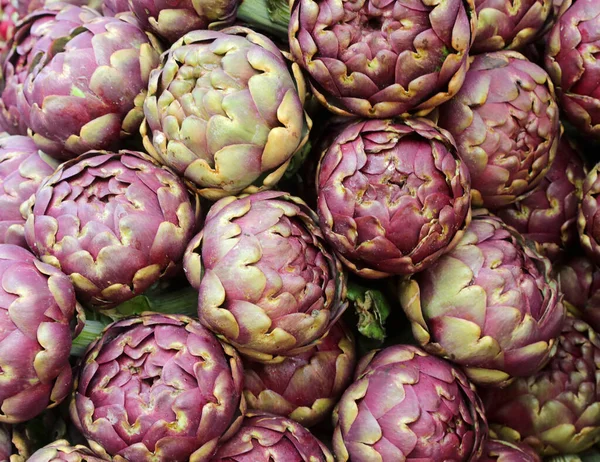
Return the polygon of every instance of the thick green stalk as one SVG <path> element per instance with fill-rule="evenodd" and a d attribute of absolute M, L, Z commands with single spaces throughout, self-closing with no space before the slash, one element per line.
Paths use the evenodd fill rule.
<path fill-rule="evenodd" d="M 245 22 L 255 28 L 287 40 L 290 15 L 289 4 L 284 0 L 244 0 L 238 9 L 237 17 L 240 21 Z"/>

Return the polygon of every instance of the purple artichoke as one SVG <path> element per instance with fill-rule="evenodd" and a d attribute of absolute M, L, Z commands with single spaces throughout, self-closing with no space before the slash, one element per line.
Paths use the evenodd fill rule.
<path fill-rule="evenodd" d="M 20 18 L 18 7 L 18 2 L 15 0 L 0 0 L 0 55 L 4 55 L 7 44 L 12 38 L 14 34 L 16 24 Z"/>
<path fill-rule="evenodd" d="M 58 163 L 41 153 L 31 139 L 21 136 L 0 137 L 0 244 L 14 244 L 27 248 L 24 233 L 25 216 L 27 212 L 28 201 L 35 193 L 38 187 L 45 178 L 53 173 Z"/>
<path fill-rule="evenodd" d="M 468 66 L 468 54 L 475 34 L 476 18 L 473 0 L 454 0 L 436 1 L 418 0 L 374 1 L 292 0 L 291 4 L 291 16 L 288 30 L 290 50 L 295 60 L 309 74 L 309 81 L 314 94 L 326 107 L 335 113 L 373 118 L 387 118 L 412 112 L 422 116 L 454 96 L 462 86 Z"/>
<path fill-rule="evenodd" d="M 477 461 L 482 452 L 484 441 L 487 435 L 487 426 L 481 403 L 474 388 L 458 368 L 443 360 L 429 355 L 416 347 L 405 345 L 395 345 L 380 351 L 373 351 L 362 358 L 357 369 L 355 381 L 344 393 L 334 412 L 335 429 L 333 439 L 334 451 L 338 461 L 370 462 L 375 460 L 385 462 L 410 461 Z"/>
<path fill-rule="evenodd" d="M 345 127 L 323 155 L 317 175 L 318 191 L 318 211 L 321 227 L 327 241 L 351 270 L 364 277 L 379 278 L 395 274 L 410 274 L 425 269 L 459 241 L 470 218 L 470 186 L 468 169 L 459 159 L 451 136 L 425 119 L 401 121 L 388 120 L 369 120 L 350 123 Z"/>
<path fill-rule="evenodd" d="M 600 441 L 600 384 L 598 380 L 600 373 L 600 338 L 586 323 L 568 316 L 558 341 L 557 353 L 542 371 L 529 377 L 519 378 L 506 389 L 485 391 L 482 395 L 491 429 L 503 440 L 526 443 L 542 455 L 577 453 L 585 450 Z"/>
<path fill-rule="evenodd" d="M 570 249 L 578 243 L 577 223 L 577 213 L 584 180 L 586 175 L 582 160 L 567 139 L 563 137 L 560 142 L 555 159 L 550 169 L 536 190 L 522 200 L 496 211 L 497 215 L 507 224 L 513 227 L 525 237 L 534 241 L 541 245 L 542 253 L 552 260 L 556 260 L 563 254 L 565 249 Z"/>
<path fill-rule="evenodd" d="M 34 205 L 26 223 L 26 239 L 32 249 L 42 260 L 59 268 L 71 277 L 81 299 L 100 309 L 109 308 L 142 293 L 160 278 L 174 273 L 182 259 L 186 246 L 196 230 L 198 209 L 194 207 L 181 180 L 171 172 L 154 164 L 147 155 L 129 151 L 114 153 L 92 151 L 60 166 L 55 173 L 45 180 L 36 193 Z"/>
<path fill-rule="evenodd" d="M 59 404 L 70 393 L 72 378 L 69 356 L 72 340 L 82 327 L 83 311 L 75 299 L 75 292 L 69 278 L 55 268 L 39 261 L 29 251 L 14 245 L 0 243 L 0 368 L 3 378 L 0 388 L 0 422 L 15 423 L 31 419 L 49 407 Z"/>
<path fill-rule="evenodd" d="M 296 422 L 288 418 L 257 412 L 252 412 L 247 415 L 240 430 L 230 439 L 221 446 L 210 462 L 333 462 L 333 457 L 329 449 L 306 429 Z"/>
<path fill-rule="evenodd" d="M 564 302 L 568 310 L 577 317 L 582 319 L 592 327 L 596 332 L 600 332 L 600 270 L 592 261 L 582 256 L 578 256 L 571 259 L 559 268 L 557 276 L 560 291 L 564 294 Z"/>
<path fill-rule="evenodd" d="M 505 441 L 489 439 L 485 444 L 483 457 L 477 462 L 541 462 L 541 459 L 533 449 L 527 445 L 523 444 L 515 444 Z"/>
<path fill-rule="evenodd" d="M 168 462 L 207 461 L 213 454 L 221 437 L 238 429 L 245 409 L 243 395 L 243 366 L 235 350 L 226 344 L 222 344 L 196 320 L 180 315 L 163 315 L 148 313 L 139 317 L 128 318 L 109 325 L 100 338 L 90 345 L 83 359 L 71 406 L 71 413 L 93 450 L 104 458 L 111 456 L 117 461 L 137 461 Z"/>
<path fill-rule="evenodd" d="M 35 452 L 28 460 L 28 462 L 58 462 L 62 461 L 67 462 L 104 462 L 104 459 L 96 456 L 91 450 L 86 447 L 81 445 L 73 446 L 66 440 L 59 440 L 42 448 Z"/>
<path fill-rule="evenodd" d="M 129 0 L 104 0 L 102 7 L 103 14 L 106 16 L 114 16 L 117 14 L 124 12 L 130 12 L 129 5 Z"/>
<path fill-rule="evenodd" d="M 463 86 L 457 96 L 439 109 L 439 124 L 453 135 L 462 158 L 470 171 L 474 206 L 497 208 L 510 204 L 522 199 L 540 183 L 549 169 L 555 156 L 560 136 L 559 110 L 554 98 L 553 86 L 545 71 L 517 52 L 504 51 L 477 56 L 473 58 Z"/>
<path fill-rule="evenodd" d="M 113 148 L 122 139 L 137 132 L 143 118 L 143 102 L 145 98 L 150 72 L 159 62 L 159 51 L 148 36 L 140 29 L 131 16 L 122 15 L 119 19 L 97 16 L 76 7 L 67 7 L 58 13 L 54 12 L 47 20 L 54 18 L 55 24 L 47 34 L 54 36 L 51 47 L 41 49 L 29 59 L 30 64 L 22 78 L 23 86 L 17 88 L 17 106 L 24 123 L 39 148 L 49 155 L 62 160 L 74 157 L 89 150 Z M 77 16 L 73 22 L 71 16 Z M 63 15 L 68 17 L 63 21 Z"/>
<path fill-rule="evenodd" d="M 273 364 L 258 363 L 249 360 L 245 362 L 245 385 L 244 394 L 249 408 L 287 417 L 296 421 L 306 427 L 313 426 L 329 416 L 338 399 L 352 380 L 356 359 L 354 339 L 351 333 L 340 321 L 333 326 L 327 335 L 310 350 L 292 357 L 286 358 L 281 362 Z"/>
<path fill-rule="evenodd" d="M 558 290 L 556 281 L 552 278 L 550 261 L 541 255 L 514 230 L 495 217 L 478 212 L 456 248 L 442 257 L 430 268 L 400 283 L 400 301 L 411 323 L 414 337 L 430 353 L 442 356 L 462 366 L 468 377 L 476 384 L 505 386 L 517 377 L 526 377 L 541 369 L 555 351 L 555 339 L 559 335 L 565 312 Z"/>
<path fill-rule="evenodd" d="M 317 341 L 326 334 L 347 307 L 345 278 L 339 261 L 326 248 L 314 213 L 299 199 L 282 192 L 267 191 L 246 196 L 225 198 L 215 203 L 209 211 L 202 231 L 189 243 L 184 261 L 187 277 L 191 284 L 199 290 L 198 313 L 202 323 L 245 355 L 263 362 L 280 360 L 279 356 L 293 356 L 312 349 Z"/>
<path fill-rule="evenodd" d="M 600 76 L 600 59 L 597 54 L 600 44 L 600 3 L 596 0 L 566 0 L 562 7 L 564 12 L 546 37 L 545 66 L 554 83 L 562 110 L 571 123 L 584 133 L 600 139 L 600 87 L 598 83 Z"/>
<path fill-rule="evenodd" d="M 579 209 L 577 220 L 577 226 L 579 234 L 580 242 L 584 250 L 596 265 L 600 266 L 600 178 L 599 174 L 600 164 L 594 167 L 588 174 L 583 184 L 582 199 Z"/>
<path fill-rule="evenodd" d="M 526 0 L 515 2 L 507 2 L 503 0 L 475 0 L 477 15 L 477 33 L 472 49 L 473 54 L 478 53 L 498 51 L 503 49 L 520 50 L 535 40 L 545 25 L 549 16 L 553 11 L 553 0 Z"/>
<path fill-rule="evenodd" d="M 300 72 L 290 73 L 286 60 L 275 44 L 265 36 L 243 27 L 232 27 L 219 32 L 201 30 L 189 33 L 172 46 L 163 56 L 161 66 L 152 73 L 144 109 L 146 121 L 142 126 L 145 149 L 158 160 L 173 169 L 203 196 L 211 200 L 240 193 L 251 193 L 274 187 L 285 172 L 293 157 L 305 144 L 311 124 L 304 110 L 304 82 Z"/>
<path fill-rule="evenodd" d="M 171 43 L 175 42 L 187 33 L 197 30 L 218 28 L 233 24 L 236 18 L 236 13 L 240 0 L 130 0 L 130 9 L 137 17 L 146 29 L 159 35 Z"/>

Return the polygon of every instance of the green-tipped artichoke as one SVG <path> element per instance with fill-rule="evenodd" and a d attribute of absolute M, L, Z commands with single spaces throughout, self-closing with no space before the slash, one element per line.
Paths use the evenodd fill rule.
<path fill-rule="evenodd" d="M 451 136 L 426 119 L 413 119 L 402 122 L 391 120 L 367 120 L 347 124 L 323 154 L 317 174 L 318 204 L 317 208 L 321 227 L 326 239 L 348 268 L 365 278 L 379 278 L 397 274 L 410 274 L 425 269 L 459 241 L 470 218 L 470 183 L 468 169 L 459 158 Z"/>
<path fill-rule="evenodd" d="M 243 379 L 243 366 L 235 350 L 226 344 L 222 344 L 196 320 L 180 315 L 165 315 L 146 313 L 141 316 L 121 320 L 108 326 L 100 338 L 90 345 L 82 361 L 71 405 L 71 415 L 96 453 L 115 462 L 206 462 L 212 457 L 222 436 L 234 434 L 241 422 L 246 406 L 242 395 Z"/>
<path fill-rule="evenodd" d="M 340 396 L 352 380 L 356 359 L 355 345 L 353 335 L 340 321 L 333 326 L 327 335 L 310 350 L 285 359 L 281 363 L 263 364 L 249 360 L 245 361 L 245 385 L 244 394 L 249 408 L 287 417 L 296 421 L 306 427 L 313 426 L 328 417 Z"/>
<path fill-rule="evenodd" d="M 198 210 L 191 201 L 187 191 L 181 180 L 170 171 L 156 165 L 148 155 L 130 151 L 115 153 L 93 151 L 63 164 L 41 184 L 35 196 L 35 201 L 26 223 L 26 238 L 29 245 L 42 260 L 57 267 L 70 276 L 82 300 L 99 309 L 106 309 L 139 295 L 162 277 L 171 275 L 180 265 L 186 246 L 196 230 Z"/>
<path fill-rule="evenodd" d="M 105 459 L 98 457 L 88 448 L 81 445 L 73 446 L 66 440 L 59 440 L 42 448 L 35 452 L 28 460 L 28 462 L 103 462 Z"/>
<path fill-rule="evenodd" d="M 487 426 L 482 405 L 473 386 L 459 369 L 448 362 L 429 355 L 416 347 L 405 345 L 394 345 L 378 352 L 374 351 L 363 357 L 357 369 L 355 381 L 344 393 L 334 412 L 334 426 L 333 446 L 337 460 L 357 462 L 439 461 L 476 462 L 482 454 L 483 445 L 487 435 Z"/>
<path fill-rule="evenodd" d="M 311 123 L 303 108 L 305 89 L 301 74 L 296 67 L 291 74 L 283 54 L 270 39 L 247 28 L 233 27 L 220 32 L 202 30 L 189 33 L 179 40 L 163 56 L 161 66 L 152 73 L 144 109 L 146 121 L 142 128 L 145 148 L 157 159 L 173 169 L 204 197 L 212 200 L 243 192 L 249 193 L 273 187 L 283 175 L 293 156 L 306 142 Z"/>
<path fill-rule="evenodd" d="M 543 370 L 529 377 L 518 379 L 506 389 L 485 391 L 482 395 L 491 429 L 503 440 L 514 441 L 521 441 L 531 446 L 541 455 L 567 454 L 584 451 L 600 441 L 600 384 L 598 380 L 600 373 L 600 337 L 584 322 L 568 316 L 558 341 L 557 353 Z"/>
<path fill-rule="evenodd" d="M 282 192 L 267 191 L 246 196 L 224 198 L 213 205 L 207 215 L 203 230 L 189 243 L 184 262 L 187 276 L 191 284 L 199 290 L 198 313 L 201 322 L 226 341 L 231 343 L 243 354 L 262 362 L 279 361 L 284 356 L 292 356 L 312 349 L 316 341 L 325 335 L 347 307 L 345 300 L 346 284 L 340 261 L 326 247 L 314 213 L 299 199 Z"/>
<path fill-rule="evenodd" d="M 477 462 L 541 462 L 541 458 L 537 454 L 532 448 L 525 444 L 516 444 L 500 440 L 489 439 L 485 444 L 483 456 Z"/>
<path fill-rule="evenodd" d="M 468 64 L 468 54 L 475 34 L 476 18 L 473 0 L 447 0 L 441 1 L 419 0 L 372 1 L 330 0 L 292 0 L 291 4 L 291 16 L 288 30 L 290 50 L 295 60 L 307 72 L 314 95 L 330 110 L 339 114 L 375 118 L 385 118 L 398 116 L 411 112 L 422 116 L 454 96 L 463 84 Z"/>
<path fill-rule="evenodd" d="M 400 301 L 412 325 L 414 337 L 427 351 L 447 358 L 462 366 L 468 377 L 476 384 L 505 386 L 517 377 L 530 376 L 545 365 L 556 349 L 555 339 L 559 335 L 565 312 L 556 282 L 551 276 L 551 265 L 549 260 L 541 255 L 514 230 L 495 217 L 478 212 L 455 249 L 443 256 L 430 268 L 400 283 Z"/>
<path fill-rule="evenodd" d="M 579 234 L 580 242 L 584 250 L 596 265 L 600 266 L 600 228 L 599 224 L 600 218 L 600 163 L 589 172 L 583 184 L 582 199 L 579 209 L 577 220 L 577 225 Z"/>
<path fill-rule="evenodd" d="M 474 206 L 497 208 L 521 200 L 541 182 L 554 160 L 560 136 L 559 112 L 552 83 L 544 70 L 517 52 L 502 51 L 475 56 L 472 61 L 463 86 L 456 97 L 441 107 L 439 113 L 439 125 L 449 131 L 454 137 L 461 157 L 470 171 Z"/>

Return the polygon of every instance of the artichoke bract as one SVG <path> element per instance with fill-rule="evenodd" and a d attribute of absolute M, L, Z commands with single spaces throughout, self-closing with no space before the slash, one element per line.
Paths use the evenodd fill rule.
<path fill-rule="evenodd" d="M 236 18 L 236 12 L 240 0 L 130 0 L 130 9 L 140 21 L 144 28 L 159 35 L 171 43 L 175 42 L 187 33 L 197 30 L 218 28 L 233 24 Z"/>
<path fill-rule="evenodd" d="M 468 65 L 468 55 L 475 32 L 476 18 L 473 0 L 448 0 L 443 2 L 395 0 L 390 2 L 378 1 L 366 1 L 292 0 L 291 4 L 291 16 L 288 30 L 290 50 L 296 62 L 306 70 L 313 93 L 328 109 L 338 114 L 377 118 L 396 117 L 410 112 L 423 115 L 454 96 L 463 83 Z"/>
<path fill-rule="evenodd" d="M 161 278 L 173 274 L 181 262 L 186 246 L 194 234 L 199 210 L 191 200 L 185 187 L 179 178 L 168 170 L 156 165 L 149 156 L 129 150 L 116 153 L 92 151 L 62 165 L 41 184 L 35 196 L 35 202 L 26 222 L 26 240 L 33 251 L 44 261 L 57 267 L 70 276 L 82 300 L 97 309 L 106 309 L 139 295 Z"/>
<path fill-rule="evenodd" d="M 484 451 L 484 455 L 480 458 L 478 462 L 541 462 L 541 458 L 537 454 L 532 448 L 525 444 L 516 444 L 505 441 L 489 439 L 485 444 Z"/>
<path fill-rule="evenodd" d="M 472 183 L 473 205 L 497 208 L 520 200 L 540 183 L 550 167 L 557 151 L 560 135 L 559 113 L 552 83 L 544 70 L 518 53 L 511 50 L 474 56 L 463 86 L 452 100 L 440 107 L 438 124 L 453 135 L 462 159 L 469 169 Z"/>
<path fill-rule="evenodd" d="M 594 167 L 588 174 L 583 184 L 582 199 L 579 209 L 577 219 L 577 227 L 582 248 L 593 261 L 596 265 L 600 266 L 600 228 L 599 224 L 600 216 L 600 178 L 599 174 L 600 164 Z"/>
<path fill-rule="evenodd" d="M 388 120 L 367 120 L 348 124 L 324 153 L 317 172 L 317 208 L 321 227 L 326 239 L 348 268 L 363 277 L 378 278 L 398 274 L 410 274 L 425 269 L 457 243 L 470 219 L 470 185 L 468 169 L 459 158 L 451 136 L 426 119 L 401 121 Z"/>
<path fill-rule="evenodd" d="M 52 266 L 39 261 L 29 251 L 14 245 L 0 243 L 0 367 L 3 379 L 0 385 L 0 422 L 14 423 L 26 421 L 38 415 L 48 407 L 56 406 L 67 397 L 71 390 L 72 374 L 69 357 L 72 340 L 82 328 L 83 310 L 76 300 L 73 286 L 68 277 Z"/>
<path fill-rule="evenodd" d="M 299 423 L 284 417 L 254 411 L 248 413 L 239 431 L 230 439 L 220 446 L 216 455 L 212 458 L 210 462 L 234 462 L 238 461 L 261 462 L 333 462 L 334 458 L 328 448 Z"/>
<path fill-rule="evenodd" d="M 487 435 L 487 425 L 482 405 L 474 387 L 459 369 L 444 360 L 429 355 L 420 349 L 410 345 L 394 345 L 383 350 L 371 352 L 361 359 L 357 369 L 355 381 L 344 393 L 334 412 L 333 448 L 338 461 L 367 462 L 375 461 L 390 462 L 419 460 L 442 461 L 477 461 L 482 454 L 483 445 Z"/>
<path fill-rule="evenodd" d="M 564 296 L 564 302 L 570 313 L 577 317 L 582 319 L 592 327 L 596 332 L 600 332 L 600 269 L 589 259 L 583 256 L 577 256 L 572 258 L 559 268 L 557 276 L 560 291 Z"/>
<path fill-rule="evenodd" d="M 495 211 L 498 216 L 507 224 L 513 227 L 525 237 L 540 244 L 542 253 L 554 261 L 578 244 L 577 219 L 578 208 L 581 197 L 583 184 L 586 175 L 583 163 L 577 152 L 563 135 L 560 142 L 555 160 L 548 172 L 538 187 L 530 194 L 520 201 Z"/>
<path fill-rule="evenodd" d="M 141 30 L 132 16 L 123 15 L 118 18 L 95 16 L 74 24 L 61 22 L 61 14 L 76 11 L 71 7 L 61 11 L 55 18 L 58 31 L 51 47 L 36 54 L 17 93 L 17 107 L 29 133 L 40 149 L 49 155 L 62 160 L 72 158 L 89 150 L 114 148 L 121 139 L 137 133 L 143 118 L 143 104 L 151 70 L 159 65 L 159 51 L 155 42 Z M 80 12 L 79 19 L 86 14 Z"/>
<path fill-rule="evenodd" d="M 562 110 L 571 123 L 584 133 L 600 139 L 600 87 L 597 82 L 600 77 L 600 61 L 596 52 L 600 46 L 600 3 L 595 0 L 566 0 L 562 7 L 564 12 L 558 19 L 546 38 L 545 66 L 555 85 Z"/>
<path fill-rule="evenodd" d="M 0 136 L 0 244 L 14 244 L 28 249 L 24 234 L 25 219 L 29 205 L 28 201 L 38 188 L 44 179 L 53 173 L 58 163 L 38 150 L 34 142 L 26 136 Z"/>
<path fill-rule="evenodd" d="M 531 446 L 541 455 L 567 454 L 582 452 L 600 441 L 600 386 L 598 379 L 600 369 L 600 337 L 583 321 L 568 316 L 558 341 L 557 353 L 543 370 L 533 376 L 518 379 L 506 389 L 484 391 L 482 395 L 490 427 L 501 439 L 516 442 L 521 441 Z"/>
<path fill-rule="evenodd" d="M 141 316 L 120 320 L 108 326 L 100 338 L 90 345 L 82 361 L 71 405 L 72 417 L 97 454 L 115 461 L 186 462 L 190 460 L 197 462 L 210 460 L 221 437 L 236 431 L 241 423 L 245 407 L 242 394 L 243 382 L 243 366 L 235 350 L 227 344 L 223 344 L 197 321 L 181 315 L 165 315 L 146 313 Z"/>
<path fill-rule="evenodd" d="M 114 16 L 120 13 L 126 12 L 130 12 L 129 5 L 129 0 L 103 0 L 102 11 L 105 16 Z"/>
<path fill-rule="evenodd" d="M 556 349 L 555 341 L 560 332 L 565 312 L 556 282 L 552 277 L 550 261 L 539 253 L 532 244 L 525 242 L 520 234 L 497 218 L 476 212 L 461 241 L 454 250 L 443 256 L 430 268 L 399 283 L 400 302 L 411 323 L 414 337 L 428 352 L 447 358 L 460 365 L 471 380 L 478 385 L 506 386 L 516 377 L 529 376 L 543 367 Z"/>
<path fill-rule="evenodd" d="M 316 344 L 311 350 L 285 359 L 280 363 L 266 364 L 245 360 L 245 383 L 244 394 L 249 408 L 291 418 L 306 427 L 313 426 L 328 417 L 340 396 L 352 380 L 356 359 L 355 343 L 351 332 L 339 321 L 331 329 L 327 335 Z"/>
<path fill-rule="evenodd" d="M 279 361 L 282 356 L 293 356 L 313 348 L 317 340 L 324 336 L 346 308 L 346 282 L 341 263 L 326 247 L 315 215 L 302 200 L 283 192 L 265 191 L 245 196 L 223 198 L 212 206 L 206 217 L 203 230 L 190 241 L 184 260 L 186 275 L 192 286 L 199 290 L 198 313 L 200 321 L 219 336 L 233 345 L 244 355 L 262 362 Z"/>
<path fill-rule="evenodd" d="M 98 457 L 88 448 L 81 445 L 73 446 L 66 440 L 59 440 L 57 441 L 37 450 L 28 460 L 28 462 L 58 462 L 62 461 L 67 462 L 102 462 L 106 460 Z"/>
<path fill-rule="evenodd" d="M 506 2 L 502 0 L 475 0 L 477 15 L 477 33 L 471 50 L 473 54 L 478 53 L 498 51 L 503 49 L 520 50 L 538 38 L 540 32 L 544 27 L 549 16 L 553 11 L 553 0 L 527 0 L 516 2 Z"/>
<path fill-rule="evenodd" d="M 204 197 L 213 200 L 242 192 L 251 193 L 273 187 L 283 175 L 293 156 L 306 142 L 311 123 L 303 108 L 305 90 L 301 72 L 296 68 L 291 74 L 281 52 L 269 38 L 243 27 L 231 27 L 220 32 L 203 30 L 189 33 L 176 42 L 163 56 L 161 66 L 152 73 L 144 109 L 146 121 L 142 126 L 145 149 L 158 160 L 173 169 Z"/>

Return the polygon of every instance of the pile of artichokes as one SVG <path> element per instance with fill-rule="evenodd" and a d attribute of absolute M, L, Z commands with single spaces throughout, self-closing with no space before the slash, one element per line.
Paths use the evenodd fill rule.
<path fill-rule="evenodd" d="M 0 0 L 0 462 L 334 462 L 521 462 L 600 461 L 600 2 L 596 0 L 159 0 Z"/>

